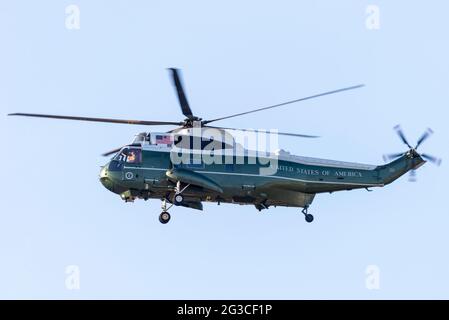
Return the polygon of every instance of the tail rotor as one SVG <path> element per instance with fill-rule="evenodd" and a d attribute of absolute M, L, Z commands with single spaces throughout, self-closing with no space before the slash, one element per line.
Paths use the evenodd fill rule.
<path fill-rule="evenodd" d="M 409 155 L 411 157 L 421 157 L 426 160 L 440 167 L 442 161 L 441 159 L 431 155 L 424 153 L 420 154 L 417 150 L 421 145 L 425 141 L 433 134 L 433 130 L 429 128 L 423 133 L 417 141 L 416 146 L 412 147 L 408 141 L 400 125 L 397 125 L 393 128 L 403 143 L 408 147 L 408 151 L 399 153 L 386 154 L 382 155 L 385 162 L 393 160 L 405 155 Z M 410 170 L 409 181 L 414 182 L 416 181 L 416 169 Z"/>

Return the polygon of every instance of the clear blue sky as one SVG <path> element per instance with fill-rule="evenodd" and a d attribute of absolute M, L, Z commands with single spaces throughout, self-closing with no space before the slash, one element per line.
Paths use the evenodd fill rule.
<path fill-rule="evenodd" d="M 442 1 L 415 3 L 404 1 L 134 1 L 71 1 L 0 1 L 0 107 L 0 137 L 3 148 L 0 221 L 0 298 L 366 298 L 449 298 L 448 215 L 447 204 L 448 114 L 449 89 L 448 2 Z M 444 158 L 441 168 L 426 164 L 418 173 L 418 183 L 409 183 L 406 177 L 376 192 L 357 191 L 318 195 L 311 208 L 316 220 L 308 225 L 299 209 L 278 207 L 259 214 L 254 207 L 206 204 L 203 214 L 186 208 L 173 208 L 169 225 L 159 224 L 160 201 L 125 203 L 98 183 L 99 167 L 107 161 L 99 154 L 128 142 L 146 127 L 5 117 L 10 112 L 34 112 L 105 117 L 169 120 L 183 119 L 166 70 L 167 66 L 182 68 L 188 96 L 193 111 L 206 119 L 364 82 L 366 88 L 221 122 L 222 126 L 270 128 L 323 136 L 318 141 L 281 137 L 282 147 L 296 154 L 380 165 L 382 153 L 406 150 L 391 128 L 400 122 L 413 142 L 430 125 L 436 133 L 421 149 Z M 81 11 L 81 30 L 65 29 L 65 6 L 76 3 Z M 80 267 L 80 290 L 65 289 L 65 267 L 74 264 Z M 364 286 L 368 264 L 380 267 L 380 290 L 369 290 Z M 379 5 L 380 30 L 367 30 L 365 9 L 370 4 Z"/>

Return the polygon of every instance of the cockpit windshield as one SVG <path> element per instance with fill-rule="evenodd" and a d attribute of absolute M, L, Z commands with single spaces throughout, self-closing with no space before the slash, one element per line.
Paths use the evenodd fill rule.
<path fill-rule="evenodd" d="M 142 162 L 142 150 L 139 148 L 124 148 L 112 159 L 120 162 L 124 162 L 132 164 L 138 164 Z"/>

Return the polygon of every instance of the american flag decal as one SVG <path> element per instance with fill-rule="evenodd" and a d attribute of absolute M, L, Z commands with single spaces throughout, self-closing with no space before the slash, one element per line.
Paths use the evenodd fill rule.
<path fill-rule="evenodd" d="M 159 144 L 171 144 L 172 142 L 171 136 L 169 135 L 156 135 L 156 143 Z"/>

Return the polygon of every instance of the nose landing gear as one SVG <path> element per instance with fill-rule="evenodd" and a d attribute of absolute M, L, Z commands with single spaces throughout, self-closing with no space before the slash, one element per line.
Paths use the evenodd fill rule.
<path fill-rule="evenodd" d="M 161 206 L 162 210 L 161 214 L 159 216 L 159 221 L 163 224 L 165 224 L 169 222 L 171 217 L 168 211 L 173 205 L 178 206 L 182 205 L 184 201 L 184 196 L 181 194 L 191 185 L 189 184 L 188 184 L 182 188 L 181 187 L 181 183 L 182 182 L 178 181 L 175 188 L 175 193 L 172 200 L 170 205 L 167 208 L 167 199 L 163 199 L 162 202 Z"/>

